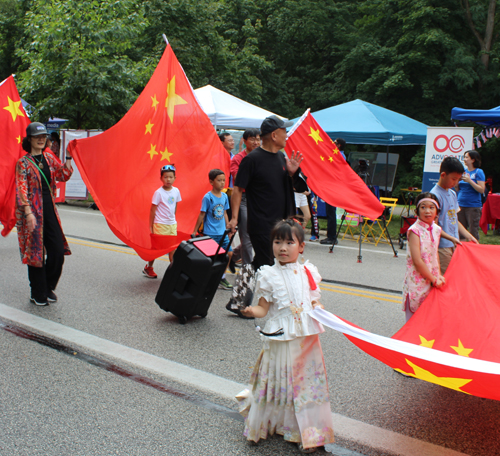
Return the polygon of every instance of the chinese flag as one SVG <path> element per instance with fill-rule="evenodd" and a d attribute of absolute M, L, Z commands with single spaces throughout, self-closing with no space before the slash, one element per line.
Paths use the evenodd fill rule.
<path fill-rule="evenodd" d="M 427 298 L 410 320 L 391 338 L 379 336 L 366 331 L 325 311 L 315 312 L 315 319 L 343 333 L 359 348 L 391 367 L 410 376 L 478 397 L 500 400 L 500 302 L 497 295 L 497 282 L 500 272 L 500 246 L 465 243 L 457 247 L 446 273 L 446 285 L 439 289 L 433 288 Z"/>
<path fill-rule="evenodd" d="M 331 139 L 318 124 L 310 113 L 308 109 L 301 119 L 297 122 L 289 133 L 285 150 L 290 157 L 292 149 L 301 152 L 304 158 L 300 168 L 308 178 L 307 182 L 312 191 L 330 205 L 344 209 L 349 212 L 362 215 L 374 220 L 383 212 L 384 207 L 357 174 L 352 170 Z"/>
<path fill-rule="evenodd" d="M 198 104 L 191 86 L 169 44 L 166 49 L 156 69 L 147 85 L 132 107 L 118 123 L 100 135 L 72 141 L 69 146 L 84 181 L 111 229 L 120 239 L 135 250 L 146 261 L 152 260 L 176 248 L 181 241 L 187 239 L 193 231 L 201 206 L 202 197 L 209 190 L 208 171 L 213 168 L 220 168 L 229 176 L 230 157 L 223 147 L 209 119 Z M 178 236 L 157 236 L 150 233 L 149 217 L 153 193 L 161 186 L 160 168 L 168 164 L 176 164 L 176 179 L 173 185 L 180 190 L 182 201 L 178 203 L 176 216 L 178 227 Z"/>
<path fill-rule="evenodd" d="M 25 154 L 21 146 L 22 138 L 26 136 L 26 129 L 30 121 L 23 108 L 21 100 L 12 75 L 0 83 L 0 137 L 2 140 L 2 150 L 0 160 L 0 221 L 3 225 L 2 236 L 7 236 L 14 226 L 16 222 L 15 217 L 16 193 L 15 188 L 15 169 L 17 160 Z"/>

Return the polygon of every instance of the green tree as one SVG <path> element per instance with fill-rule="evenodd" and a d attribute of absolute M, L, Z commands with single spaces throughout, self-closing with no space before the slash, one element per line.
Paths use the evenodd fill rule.
<path fill-rule="evenodd" d="M 114 1 L 110 0 L 87 0 L 76 2 L 69 0 L 37 0 L 26 15 L 25 26 L 27 45 L 17 51 L 25 68 L 20 75 L 18 83 L 21 94 L 37 109 L 36 116 L 42 120 L 55 116 L 69 118 L 69 126 L 79 128 L 108 128 L 118 121 L 135 101 L 137 94 L 133 89 L 139 77 L 139 64 L 131 58 L 133 41 L 144 29 L 146 24 L 141 7 L 131 0 Z"/>
<path fill-rule="evenodd" d="M 223 2 L 211 0 L 147 0 L 144 5 L 149 25 L 138 46 L 147 57 L 144 76 L 149 77 L 165 47 L 162 34 L 166 35 L 177 57 L 194 88 L 210 84 L 220 89 L 250 101 L 259 101 L 263 85 L 259 76 L 259 69 L 268 65 L 258 53 L 256 35 L 260 26 L 258 21 L 245 20 L 243 24 L 229 13 L 241 1 L 229 2 L 226 6 Z"/>
<path fill-rule="evenodd" d="M 357 30 L 350 38 L 353 44 L 352 50 L 346 55 L 334 73 L 334 89 L 342 99 L 360 98 L 400 112 L 428 124 L 440 125 L 449 123 L 450 111 L 453 106 L 482 106 L 500 102 L 500 93 L 498 89 L 498 59 L 491 59 L 488 69 L 481 62 L 481 55 L 477 50 L 477 42 L 467 23 L 465 15 L 455 0 L 367 0 L 359 4 Z M 476 1 L 473 18 L 479 23 L 479 10 L 485 2 Z"/>
<path fill-rule="evenodd" d="M 23 19 L 24 15 L 28 9 L 28 1 L 12 0 L 0 0 L 0 81 L 15 73 L 20 63 L 20 59 L 16 54 L 16 49 L 19 45 L 23 31 Z"/>

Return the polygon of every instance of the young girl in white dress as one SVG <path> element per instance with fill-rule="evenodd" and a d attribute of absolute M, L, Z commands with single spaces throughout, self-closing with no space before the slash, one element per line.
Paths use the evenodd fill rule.
<path fill-rule="evenodd" d="M 256 442 L 276 433 L 282 435 L 285 440 L 297 443 L 302 452 L 311 453 L 318 447 L 334 442 L 333 426 L 326 372 L 319 336 L 325 329 L 308 314 L 316 307 L 324 308 L 319 301 L 320 295 L 319 284 L 321 278 L 316 267 L 307 261 L 299 265 L 298 258 L 305 246 L 303 227 L 295 221 L 290 219 L 278 222 L 271 235 L 275 264 L 271 266 L 263 266 L 258 272 L 255 296 L 258 300 L 258 305 L 241 311 L 248 317 L 262 318 L 269 314 L 270 318 L 261 332 L 264 346 L 258 358 L 251 377 L 250 388 L 243 391 L 236 397 L 240 404 L 240 412 L 245 418 L 244 436 L 250 441 Z"/>

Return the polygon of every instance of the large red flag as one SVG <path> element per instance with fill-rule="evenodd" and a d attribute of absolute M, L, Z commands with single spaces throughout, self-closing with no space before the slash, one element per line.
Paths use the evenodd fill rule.
<path fill-rule="evenodd" d="M 307 182 L 312 191 L 332 206 L 342 208 L 347 211 L 365 216 L 371 219 L 375 219 L 383 212 L 384 207 L 361 179 L 352 169 L 340 153 L 338 149 L 331 139 L 319 125 L 310 113 L 309 108 L 289 132 L 285 150 L 290 157 L 291 150 L 300 151 L 303 155 L 304 159 L 301 165 L 301 169 L 308 178 Z"/>
<path fill-rule="evenodd" d="M 29 125 L 30 121 L 23 108 L 22 103 L 13 76 L 11 76 L 0 83 L 0 136 L 2 143 L 1 147 L 0 166 L 0 221 L 3 225 L 2 236 L 7 236 L 15 225 L 15 200 L 16 196 L 15 187 L 15 168 L 17 160 L 25 154 L 21 146 L 22 138 L 26 136 L 26 127 Z"/>
<path fill-rule="evenodd" d="M 446 285 L 440 289 L 434 288 L 412 318 L 391 338 L 376 335 L 362 329 L 325 311 L 315 311 L 315 317 L 324 324 L 343 333 L 356 345 L 367 353 L 393 368 L 410 376 L 475 396 L 500 400 L 500 329 L 498 323 L 500 319 L 500 301 L 497 295 L 497 282 L 500 272 L 500 246 L 480 245 L 465 243 L 457 247 L 446 273 Z"/>
<path fill-rule="evenodd" d="M 166 49 L 150 81 L 129 111 L 118 123 L 100 135 L 72 141 L 69 146 L 84 181 L 111 229 L 121 240 L 131 247 L 146 261 L 152 260 L 172 250 L 192 233 L 200 210 L 202 197 L 209 190 L 208 171 L 213 168 L 220 168 L 229 176 L 230 157 L 223 147 L 208 117 L 198 104 L 191 86 L 169 44 Z M 160 168 L 168 164 L 175 164 L 177 172 L 174 186 L 180 189 L 182 200 L 177 206 L 178 236 L 158 236 L 150 234 L 149 217 L 153 192 L 161 186 Z"/>

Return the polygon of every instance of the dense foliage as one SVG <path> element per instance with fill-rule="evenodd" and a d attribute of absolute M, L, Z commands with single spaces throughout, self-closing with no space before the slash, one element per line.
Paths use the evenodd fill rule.
<path fill-rule="evenodd" d="M 487 109 L 500 105 L 500 49 L 498 41 L 499 17 L 495 0 L 147 0 L 139 2 L 132 0 L 0 0 L 0 81 L 14 72 L 22 96 L 37 109 L 35 115 L 40 121 L 52 116 L 68 118 L 70 127 L 89 128 L 108 128 L 122 117 L 147 82 L 165 46 L 161 34 L 165 33 L 194 88 L 209 84 L 290 118 L 301 115 L 307 107 L 317 110 L 358 98 L 399 112 L 431 125 L 449 125 L 451 107 Z M 402 156 L 400 177 L 406 186 L 419 179 L 422 153 L 411 148 L 400 151 Z M 497 147 L 494 139 L 484 151 L 491 164 Z"/>

